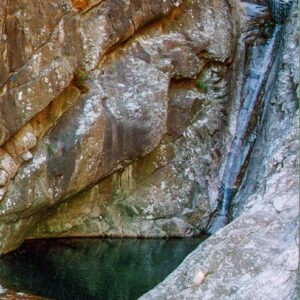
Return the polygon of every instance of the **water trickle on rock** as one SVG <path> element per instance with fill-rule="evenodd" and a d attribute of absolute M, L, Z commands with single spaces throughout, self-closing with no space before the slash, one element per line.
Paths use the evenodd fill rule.
<path fill-rule="evenodd" d="M 268 100 L 272 94 L 273 87 L 272 85 L 276 78 L 278 71 L 278 55 L 280 52 L 282 39 L 283 23 L 287 20 L 293 1 L 275 0 L 269 0 L 270 7 L 275 25 L 269 39 L 262 45 L 258 44 L 253 46 L 249 57 L 247 66 L 244 73 L 246 78 L 244 84 L 241 95 L 243 100 L 237 119 L 236 133 L 231 145 L 231 148 L 222 181 L 223 185 L 219 196 L 220 202 L 220 206 L 218 212 L 213 217 L 208 226 L 208 232 L 212 234 L 230 222 L 230 217 L 229 213 L 231 202 L 237 192 L 239 184 L 244 175 L 259 128 L 259 124 L 263 119 L 263 109 L 267 104 Z"/>
<path fill-rule="evenodd" d="M 274 20 L 277 24 L 281 24 L 285 23 L 289 16 L 290 12 L 293 2 L 293 0 L 269 0 L 268 2 L 272 12 L 272 16 Z"/>

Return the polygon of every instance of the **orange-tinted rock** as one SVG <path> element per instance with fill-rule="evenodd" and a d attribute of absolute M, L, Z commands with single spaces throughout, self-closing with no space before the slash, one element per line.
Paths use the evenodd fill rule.
<path fill-rule="evenodd" d="M 71 0 L 73 7 L 79 11 L 82 11 L 86 8 L 91 4 L 91 1 L 89 0 Z"/>

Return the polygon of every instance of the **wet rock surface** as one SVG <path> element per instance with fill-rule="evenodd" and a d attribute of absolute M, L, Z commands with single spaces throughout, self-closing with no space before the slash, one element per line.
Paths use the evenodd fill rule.
<path fill-rule="evenodd" d="M 248 167 L 248 171 L 241 187 L 235 198 L 233 210 L 234 218 L 232 222 L 205 241 L 200 247 L 187 257 L 180 267 L 154 289 L 140 299 L 294 299 L 298 299 L 299 227 L 299 184 L 298 171 L 299 167 L 298 156 L 298 123 L 299 113 L 295 89 L 292 84 L 299 81 L 298 64 L 291 57 L 295 55 L 297 39 L 298 14 L 295 9 L 292 20 L 285 31 L 285 42 L 282 59 L 274 93 L 266 110 L 266 115 Z"/>
<path fill-rule="evenodd" d="M 212 236 L 190 255 L 186 259 L 179 268 L 153 290 L 146 294 L 141 299 L 256 299 L 298 299 L 297 285 L 298 271 L 298 252 L 299 248 L 298 227 L 299 218 L 298 187 L 298 162 L 297 153 L 287 150 L 298 146 L 294 139 L 297 135 L 298 122 L 295 118 L 295 127 L 288 132 L 288 136 L 274 156 L 270 156 L 269 165 L 276 161 L 282 165 L 279 172 L 271 175 L 263 182 L 267 186 L 266 190 L 261 189 L 252 195 L 244 209 L 235 220 Z M 207 273 L 202 282 L 198 281 L 196 276 L 198 272 Z"/>

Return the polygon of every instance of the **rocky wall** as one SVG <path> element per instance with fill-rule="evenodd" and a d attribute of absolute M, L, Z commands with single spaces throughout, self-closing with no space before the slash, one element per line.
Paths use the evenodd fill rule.
<path fill-rule="evenodd" d="M 234 76 L 233 59 L 238 39 L 240 7 L 236 1 L 70 1 L 47 2 L 39 0 L 24 6 L 21 1 L 7 1 L 1 7 L 3 33 L 1 37 L 1 59 L 0 132 L 0 243 L 1 253 L 15 248 L 27 237 L 110 235 L 117 236 L 180 236 L 199 233 L 205 226 L 216 201 L 214 194 L 219 184 L 218 176 L 220 164 L 226 153 L 228 115 L 232 105 L 231 80 Z"/>

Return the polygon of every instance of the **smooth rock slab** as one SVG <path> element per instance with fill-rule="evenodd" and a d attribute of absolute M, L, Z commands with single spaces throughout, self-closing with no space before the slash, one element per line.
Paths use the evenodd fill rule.
<path fill-rule="evenodd" d="M 139 299 L 297 299 L 297 283 L 299 258 L 298 254 L 299 242 L 298 236 L 299 216 L 298 186 L 297 175 L 297 155 L 293 155 L 294 166 L 283 166 L 280 172 L 268 178 L 268 189 L 276 188 L 281 204 L 280 214 L 274 206 L 277 197 L 273 194 L 262 192 L 252 196 L 252 207 L 247 209 L 235 220 L 207 240 L 196 250 L 185 259 L 181 266 L 154 289 Z M 195 273 L 200 271 L 207 275 L 203 280 L 195 280 Z M 293 184 L 286 184 L 293 179 Z"/>

